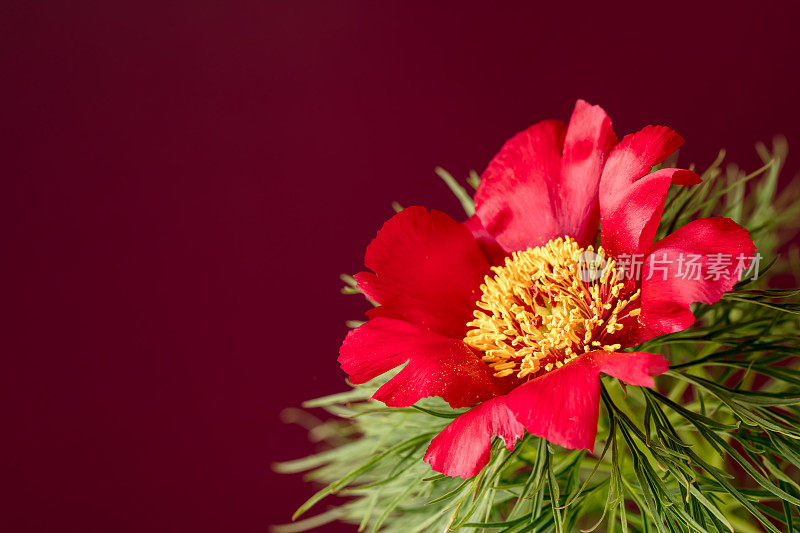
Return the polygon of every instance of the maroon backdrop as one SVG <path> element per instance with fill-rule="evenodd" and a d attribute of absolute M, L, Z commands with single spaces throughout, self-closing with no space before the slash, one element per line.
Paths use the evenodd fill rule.
<path fill-rule="evenodd" d="M 578 96 L 606 107 L 620 135 L 652 122 L 673 126 L 688 139 L 682 160 L 707 165 L 721 146 L 751 169 L 757 163 L 752 144 L 780 132 L 799 145 L 797 13 L 784 4 L 753 3 L 706 9 L 701 2 L 650 9 L 574 5 L 512 7 L 493 3 L 207 2 L 175 3 L 3 2 L 0 8 L 2 126 L 4 334 L 3 341 L 0 529 L 20 532 L 265 531 L 269 523 L 282 522 L 313 490 L 298 478 L 271 474 L 269 464 L 311 452 L 304 430 L 277 422 L 280 410 L 309 398 L 343 390 L 344 380 L 335 360 L 347 318 L 358 318 L 366 307 L 356 298 L 339 295 L 338 273 L 358 271 L 365 246 L 391 212 L 390 201 L 433 206 L 459 216 L 459 206 L 431 170 L 440 164 L 462 178 L 470 168 L 481 170 L 505 139 L 536 120 L 567 117 Z"/>

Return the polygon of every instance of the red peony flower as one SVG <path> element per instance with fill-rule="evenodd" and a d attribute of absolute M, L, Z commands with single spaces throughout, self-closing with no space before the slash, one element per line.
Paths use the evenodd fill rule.
<path fill-rule="evenodd" d="M 386 222 L 366 251 L 365 264 L 371 271 L 356 275 L 359 288 L 380 306 L 368 312 L 370 321 L 350 332 L 341 347 L 339 362 L 353 383 L 363 383 L 406 363 L 405 367 L 373 395 L 389 406 L 409 406 L 425 397 L 440 396 L 454 408 L 475 406 L 451 422 L 431 443 L 424 459 L 438 472 L 466 478 L 475 474 L 488 462 L 492 435 L 501 437 L 510 451 L 526 431 L 568 448 L 592 450 L 597 436 L 601 372 L 633 385 L 654 387 L 653 378 L 669 368 L 661 354 L 621 351 L 652 337 L 689 328 L 695 319 L 688 306 L 693 302 L 715 303 L 740 278 L 742 260 L 729 271 L 709 276 L 681 276 L 686 256 L 704 266 L 716 255 L 751 257 L 755 250 L 747 231 L 729 219 L 716 217 L 692 221 L 658 242 L 653 243 L 670 183 L 693 184 L 701 181 L 695 172 L 671 168 L 649 172 L 684 142 L 669 128 L 651 125 L 618 141 L 604 109 L 578 100 L 568 126 L 558 121 L 543 121 L 509 139 L 485 171 L 475 197 L 476 215 L 462 224 L 443 213 L 419 207 L 407 208 Z M 642 271 L 640 276 L 621 266 L 635 264 L 638 256 Z M 604 268 L 587 271 L 587 256 Z M 599 224 L 601 246 L 594 250 Z"/>

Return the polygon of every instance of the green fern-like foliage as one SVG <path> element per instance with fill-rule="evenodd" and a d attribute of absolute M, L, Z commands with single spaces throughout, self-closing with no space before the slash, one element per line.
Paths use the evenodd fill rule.
<path fill-rule="evenodd" d="M 273 527 L 276 533 L 308 530 L 337 520 L 354 524 L 354 530 L 405 533 L 433 531 L 560 532 L 588 531 L 655 532 L 779 532 L 800 530 L 800 373 L 798 337 L 800 322 L 800 290 L 772 289 L 774 279 L 788 279 L 796 285 L 800 267 L 797 250 L 787 245 L 800 227 L 800 179 L 778 184 L 787 149 L 785 141 L 777 138 L 772 148 L 757 146 L 765 167 L 746 175 L 733 165 L 723 166 L 723 153 L 703 175 L 703 184 L 693 187 L 675 187 L 670 191 L 657 239 L 699 216 L 727 216 L 748 228 L 764 261 L 757 279 L 745 279 L 715 305 L 695 305 L 698 320 L 694 328 L 648 341 L 636 349 L 664 354 L 671 362 L 670 371 L 656 379 L 657 390 L 622 385 L 614 378 L 602 376 L 602 400 L 597 444 L 594 453 L 568 451 L 529 434 L 510 453 L 496 437 L 489 464 L 478 475 L 466 480 L 436 474 L 422 458 L 430 440 L 460 413 L 435 397 L 408 408 L 390 408 L 368 398 L 390 375 L 340 394 L 306 402 L 303 407 L 323 409 L 333 417 L 311 429 L 311 436 L 325 448 L 319 454 L 275 466 L 278 471 L 289 474 L 305 472 L 307 479 L 323 488 L 296 511 L 293 523 Z M 474 211 L 470 194 L 442 169 L 436 169 L 470 214 Z M 358 293 L 352 279 L 344 275 L 346 293 Z M 473 172 L 467 182 L 476 187 L 479 179 Z M 328 504 L 326 496 L 341 496 Z M 317 514 L 307 519 L 313 506 Z"/>

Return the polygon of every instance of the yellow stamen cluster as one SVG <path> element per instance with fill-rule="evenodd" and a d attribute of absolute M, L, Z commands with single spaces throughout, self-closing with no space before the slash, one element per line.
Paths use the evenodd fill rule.
<path fill-rule="evenodd" d="M 604 338 L 625 328 L 621 320 L 638 315 L 639 308 L 629 309 L 624 315 L 620 314 L 640 295 L 638 290 L 623 298 L 621 294 L 625 286 L 612 258 L 608 258 L 601 247 L 595 253 L 593 247 L 581 248 L 571 237 L 552 239 L 543 246 L 516 252 L 506 259 L 504 266 L 491 267 L 495 276 L 486 276 L 479 301 L 464 342 L 485 354 L 483 358 L 495 371 L 495 377 L 504 377 L 516 373 L 519 378 L 538 375 L 558 367 L 586 352 L 596 350 L 616 351 L 622 347 L 618 344 L 603 344 Z"/>

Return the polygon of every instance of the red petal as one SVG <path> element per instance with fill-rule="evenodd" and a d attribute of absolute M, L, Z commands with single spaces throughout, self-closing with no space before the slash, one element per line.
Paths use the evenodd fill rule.
<path fill-rule="evenodd" d="M 431 442 L 424 458 L 434 470 L 449 476 L 458 476 L 466 479 L 478 473 L 488 462 L 490 458 L 491 437 L 496 435 L 501 437 L 509 451 L 513 450 L 516 440 L 524 437 L 524 427 L 505 405 L 506 395 L 485 402 L 461 415 L 452 422 Z"/>
<path fill-rule="evenodd" d="M 599 371 L 632 385 L 648 387 L 655 387 L 653 377 L 668 371 L 668 363 L 662 355 L 645 352 L 611 352 L 597 351 L 590 354 Z"/>
<path fill-rule="evenodd" d="M 692 221 L 653 245 L 648 257 L 644 260 L 642 286 L 642 310 L 641 321 L 657 335 L 684 330 L 696 321 L 688 306 L 694 302 L 713 303 L 718 301 L 724 292 L 730 290 L 739 278 L 741 270 L 738 266 L 737 256 L 753 257 L 755 249 L 747 231 L 728 218 L 714 217 Z M 708 267 L 714 254 L 725 254 L 730 256 L 730 272 L 715 279 L 705 279 L 708 275 Z M 703 267 L 699 279 L 682 279 L 688 269 L 685 262 L 690 254 L 701 255 L 699 262 Z M 682 253 L 684 262 L 679 261 Z"/>
<path fill-rule="evenodd" d="M 505 259 L 508 254 L 503 249 L 497 241 L 494 236 L 489 233 L 484 227 L 477 215 L 473 215 L 463 223 L 470 231 L 489 260 L 492 265 L 502 265 Z"/>
<path fill-rule="evenodd" d="M 574 237 L 583 246 L 593 242 L 596 234 L 599 218 L 598 187 L 602 170 L 611 149 L 617 142 L 610 119 L 600 106 L 593 106 L 582 100 L 578 100 L 569 123 L 564 142 L 561 166 L 561 178 L 560 221 L 563 233 Z"/>
<path fill-rule="evenodd" d="M 424 458 L 434 470 L 451 476 L 470 477 L 478 473 L 489 462 L 491 436 L 499 435 L 509 450 L 513 449 L 516 440 L 523 437 L 524 429 L 551 442 L 573 449 L 593 449 L 596 437 L 599 408 L 599 372 L 605 373 L 633 385 L 654 387 L 653 377 L 669 369 L 665 360 L 661 355 L 644 352 L 615 352 L 595 351 L 586 354 L 557 369 L 514 389 L 510 394 L 491 399 L 463 414 L 450 423 L 431 443 Z"/>
<path fill-rule="evenodd" d="M 540 245 L 563 233 L 556 216 L 556 187 L 560 180 L 560 160 L 565 132 L 564 123 L 557 121 L 542 121 L 519 133 L 506 142 L 482 175 L 481 183 L 475 195 L 476 212 L 487 231 L 492 234 L 506 251 L 514 251 Z"/>
<path fill-rule="evenodd" d="M 489 270 L 487 259 L 468 229 L 445 214 L 434 210 L 430 212 L 421 207 L 409 207 L 388 220 L 367 249 L 365 265 L 375 273 L 363 272 L 356 276 L 359 288 L 369 297 L 382 305 L 368 313 L 372 317 L 388 317 L 402 319 L 443 335 L 459 339 L 463 338 L 480 294 L 480 286 Z"/>
<path fill-rule="evenodd" d="M 395 376 L 380 388 L 373 397 L 392 407 L 409 406 L 423 398 L 433 396 L 441 396 L 454 408 L 469 406 L 505 392 L 504 381 L 495 379 L 492 370 L 467 346 L 459 340 L 448 338 L 403 321 L 389 318 L 376 318 L 349 332 L 340 350 L 339 362 L 354 384 L 363 383 L 399 366 L 408 361 L 407 365 Z"/>
<path fill-rule="evenodd" d="M 599 372 L 590 357 L 581 356 L 558 369 L 553 370 L 514 389 L 508 396 L 507 404 L 530 433 L 570 449 L 593 449 L 596 435 L 599 405 Z"/>
<path fill-rule="evenodd" d="M 652 376 L 660 374 L 667 370 L 666 361 L 659 355 L 642 352 L 615 352 L 595 351 L 582 355 L 559 368 L 545 374 L 513 390 L 508 396 L 507 405 L 525 426 L 528 432 L 570 449 L 593 449 L 596 437 L 599 408 L 599 373 L 603 372 L 634 385 L 653 386 Z"/>
<path fill-rule="evenodd" d="M 660 221 L 670 183 L 696 183 L 701 180 L 694 172 L 677 169 L 662 169 L 640 179 L 630 185 L 616 197 L 607 199 L 602 216 L 602 246 L 612 255 L 645 253 L 651 245 Z M 697 181 L 692 180 L 696 177 Z"/>
<path fill-rule="evenodd" d="M 518 134 L 508 141 L 486 169 L 476 195 L 476 212 L 487 229 L 508 252 L 540 245 L 555 237 L 570 235 L 584 245 L 594 241 L 598 220 L 598 186 L 602 169 L 611 148 L 616 142 L 610 120 L 602 108 L 578 100 L 566 131 L 563 123 L 555 121 L 541 122 Z"/>
<path fill-rule="evenodd" d="M 600 186 L 600 202 L 602 210 L 605 203 L 621 195 L 634 181 L 650 172 L 651 167 L 661 162 L 685 142 L 677 133 L 667 127 L 650 125 L 644 128 L 638 132 L 625 136 L 620 143 L 613 148 L 603 170 Z"/>

